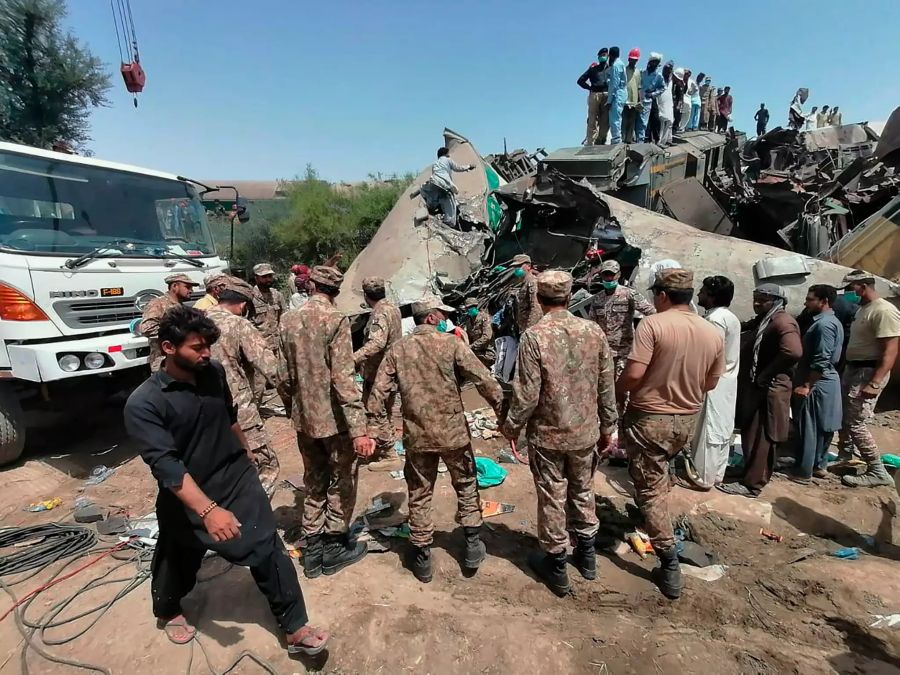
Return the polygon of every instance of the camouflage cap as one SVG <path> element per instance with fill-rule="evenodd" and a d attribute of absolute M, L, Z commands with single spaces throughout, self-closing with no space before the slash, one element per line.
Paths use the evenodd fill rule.
<path fill-rule="evenodd" d="M 204 286 L 206 289 L 210 289 L 223 283 L 228 275 L 224 272 L 220 271 L 216 271 L 208 274 L 204 277 Z"/>
<path fill-rule="evenodd" d="M 264 276 L 276 273 L 272 266 L 268 263 L 261 263 L 253 266 L 253 271 L 254 275 L 259 276 Z"/>
<path fill-rule="evenodd" d="M 693 280 L 694 276 L 692 271 L 681 268 L 660 269 L 656 274 L 654 285 L 650 288 L 666 288 L 674 290 L 693 290 Z"/>
<path fill-rule="evenodd" d="M 336 267 L 323 266 L 319 265 L 312 268 L 308 277 L 312 282 L 335 288 L 339 288 L 343 280 L 343 274 Z"/>
<path fill-rule="evenodd" d="M 571 292 L 573 281 L 572 275 L 568 272 L 561 270 L 548 270 L 539 275 L 537 279 L 537 292 L 539 296 L 551 300 L 561 300 L 567 297 Z"/>
<path fill-rule="evenodd" d="M 621 273 L 621 268 L 619 263 L 614 260 L 608 260 L 604 261 L 600 269 L 601 272 L 609 272 L 617 274 Z"/>
<path fill-rule="evenodd" d="M 167 285 L 179 282 L 187 284 L 192 286 L 196 286 L 201 285 L 197 282 L 192 280 L 187 274 L 182 273 L 179 273 L 166 276 L 164 280 Z"/>
<path fill-rule="evenodd" d="M 851 283 L 874 283 L 874 275 L 860 269 L 855 269 L 844 276 L 842 282 L 842 286 L 845 290 Z"/>
<path fill-rule="evenodd" d="M 382 277 L 372 277 L 367 277 L 362 280 L 362 290 L 367 293 L 385 291 L 385 281 Z"/>
<path fill-rule="evenodd" d="M 247 282 L 242 279 L 235 277 L 226 275 L 223 280 L 223 290 L 230 291 L 244 296 L 248 301 L 252 298 L 253 292 L 252 286 Z"/>
<path fill-rule="evenodd" d="M 448 313 L 456 311 L 454 308 L 450 307 L 443 303 L 442 299 L 435 295 L 427 295 L 418 301 L 413 303 L 411 308 L 413 316 L 423 316 L 436 309 Z"/>
<path fill-rule="evenodd" d="M 525 254 L 516 254 L 512 259 L 509 266 L 520 266 L 526 264 L 531 264 L 532 261 L 529 255 Z"/>
<path fill-rule="evenodd" d="M 463 303 L 463 307 L 467 308 L 479 305 L 479 300 L 475 297 L 467 297 Z"/>

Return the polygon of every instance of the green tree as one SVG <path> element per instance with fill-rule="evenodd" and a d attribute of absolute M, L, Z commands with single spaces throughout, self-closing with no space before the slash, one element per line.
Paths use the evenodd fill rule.
<path fill-rule="evenodd" d="M 350 186 L 334 185 L 321 179 L 313 167 L 307 166 L 304 177 L 292 183 L 288 189 L 289 215 L 274 226 L 273 231 L 282 253 L 294 261 L 317 263 L 338 252 L 342 252 L 341 266 L 347 266 L 369 242 L 382 221 L 411 181 L 412 175 Z"/>
<path fill-rule="evenodd" d="M 90 140 L 88 117 L 93 107 L 110 105 L 106 95 L 110 87 L 110 79 L 100 60 L 94 56 L 72 34 L 62 31 L 61 22 L 67 13 L 63 0 L 1 0 L 0 5 L 0 137 L 16 142 L 45 148 L 57 142 L 63 142 L 76 149 L 83 149 L 86 142 Z"/>

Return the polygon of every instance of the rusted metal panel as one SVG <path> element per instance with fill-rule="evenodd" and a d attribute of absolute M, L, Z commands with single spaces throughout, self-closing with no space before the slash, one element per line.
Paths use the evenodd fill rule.
<path fill-rule="evenodd" d="M 711 232 L 728 236 L 733 232 L 734 225 L 725 212 L 696 178 L 687 178 L 662 187 L 659 191 L 661 206 L 660 210 L 679 221 L 695 227 L 706 232 Z"/>

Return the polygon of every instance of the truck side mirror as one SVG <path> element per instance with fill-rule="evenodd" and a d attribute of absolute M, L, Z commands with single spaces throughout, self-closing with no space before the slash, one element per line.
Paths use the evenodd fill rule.
<path fill-rule="evenodd" d="M 238 221 L 243 224 L 249 222 L 250 218 L 249 201 L 243 197 L 238 197 L 236 201 L 236 212 Z"/>

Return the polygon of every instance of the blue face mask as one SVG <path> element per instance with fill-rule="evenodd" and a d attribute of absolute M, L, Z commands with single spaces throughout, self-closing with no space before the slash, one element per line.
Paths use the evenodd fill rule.
<path fill-rule="evenodd" d="M 860 300 L 860 296 L 856 292 L 852 291 L 844 291 L 843 297 L 849 302 L 855 304 L 859 304 Z"/>
<path fill-rule="evenodd" d="M 478 311 L 477 307 L 472 307 L 467 310 L 468 315 L 473 318 L 477 316 L 478 312 Z"/>
<path fill-rule="evenodd" d="M 607 281 L 605 280 L 602 282 L 604 289 L 609 290 L 614 290 L 618 287 L 618 282 L 614 280 L 612 281 Z"/>
<path fill-rule="evenodd" d="M 608 61 L 608 57 L 606 56 L 600 56 L 602 57 L 598 57 L 598 63 L 601 64 L 605 63 Z"/>
<path fill-rule="evenodd" d="M 447 332 L 447 326 L 448 328 L 447 321 L 445 320 L 441 320 L 437 325 L 436 327 L 439 333 L 440 332 Z"/>
<path fill-rule="evenodd" d="M 517 278 L 521 278 L 525 276 L 525 270 L 521 268 L 517 268 L 514 272 L 514 276 Z"/>

